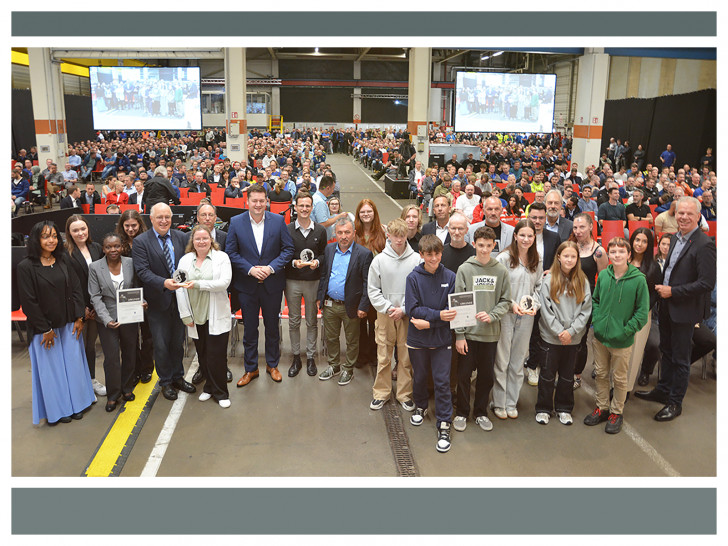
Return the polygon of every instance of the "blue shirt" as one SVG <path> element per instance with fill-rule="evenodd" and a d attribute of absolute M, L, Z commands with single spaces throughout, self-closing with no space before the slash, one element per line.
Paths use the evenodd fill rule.
<path fill-rule="evenodd" d="M 331 276 L 329 280 L 327 295 L 331 298 L 337 300 L 344 301 L 345 297 L 345 282 L 349 264 L 352 253 L 352 249 L 354 242 L 345 252 L 341 252 L 339 245 L 337 244 L 333 260 L 331 272 Z"/>
<path fill-rule="evenodd" d="M 699 228 L 699 226 L 686 235 L 682 235 L 682 232 L 678 231 L 675 235 L 676 242 L 669 260 L 665 267 L 663 285 L 669 285 L 670 276 L 673 268 L 688 241 Z"/>
<path fill-rule="evenodd" d="M 167 235 L 169 236 L 166 242 L 168 248 L 169 248 L 172 261 L 173 264 L 176 264 L 174 248 L 170 232 L 168 230 Z M 157 229 L 152 228 L 157 238 L 159 243 L 162 250 L 164 253 L 164 246 L 165 242 L 161 235 L 155 230 Z"/>
<path fill-rule="evenodd" d="M 331 215 L 330 211 L 328 207 L 326 198 L 319 192 L 317 192 L 312 195 L 313 203 L 311 218 L 313 222 L 320 224 L 330 219 Z"/>

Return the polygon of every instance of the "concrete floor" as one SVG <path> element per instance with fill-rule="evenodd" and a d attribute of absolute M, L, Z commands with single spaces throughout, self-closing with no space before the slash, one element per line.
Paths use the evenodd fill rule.
<path fill-rule="evenodd" d="M 335 381 L 322 382 L 304 373 L 291 380 L 286 374 L 291 358 L 287 327 L 284 321 L 281 359 L 282 383 L 276 385 L 265 373 L 241 390 L 230 384 L 232 407 L 225 411 L 212 401 L 202 403 L 192 394 L 187 401 L 158 471 L 157 476 L 395 476 L 397 471 L 382 412 L 369 411 L 374 369 L 356 369 L 352 383 L 340 388 Z M 693 369 L 682 416 L 670 423 L 658 423 L 652 420 L 660 405 L 635 399 L 628 401 L 625 411 L 626 426 L 618 436 L 605 435 L 602 427 L 586 427 L 580 422 L 593 408 L 591 365 L 584 372 L 585 387 L 576 391 L 575 424 L 567 428 L 555 420 L 543 427 L 533 419 L 537 388 L 524 384 L 519 401 L 520 418 L 503 422 L 491 415 L 495 429 L 484 433 L 471 421 L 463 433 L 453 431 L 453 447 L 447 455 L 435 452 L 434 418 L 428 417 L 420 428 L 408 424 L 409 414 L 400 409 L 415 464 L 421 476 L 716 476 L 716 379 L 702 380 L 698 364 Z M 12 333 L 12 476 L 81 476 L 115 416 L 103 411 L 104 397 L 79 421 L 53 427 L 32 425 L 30 373 L 28 351 Z M 343 209 L 353 211 L 361 198 L 368 197 L 376 203 L 383 223 L 397 216 L 405 201 L 393 202 L 349 157 L 338 155 L 329 157 L 342 187 Z M 140 476 L 173 404 L 159 396 L 121 472 L 121 476 Z M 243 373 L 240 342 L 236 356 L 228 361 L 236 381 Z M 103 382 L 101 346 L 97 348 L 97 377 Z M 326 363 L 324 357 L 316 355 L 320 371 Z M 192 355 L 185 360 L 186 371 L 192 364 Z"/>

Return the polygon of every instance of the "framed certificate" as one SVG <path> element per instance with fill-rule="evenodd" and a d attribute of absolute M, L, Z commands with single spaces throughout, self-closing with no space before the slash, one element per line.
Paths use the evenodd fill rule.
<path fill-rule="evenodd" d="M 448 294 L 449 309 L 458 311 L 455 317 L 450 323 L 450 328 L 452 329 L 464 327 L 468 327 L 476 325 L 477 321 L 475 317 L 476 313 L 475 294 L 474 290 L 467 292 Z"/>
<path fill-rule="evenodd" d="M 143 302 L 143 288 L 133 288 L 129 289 L 121 289 L 116 292 L 117 315 L 117 322 L 124 324 L 136 323 L 144 321 Z"/>

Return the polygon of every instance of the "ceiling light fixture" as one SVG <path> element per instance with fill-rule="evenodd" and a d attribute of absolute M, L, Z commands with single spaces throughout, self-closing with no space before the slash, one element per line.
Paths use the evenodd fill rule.
<path fill-rule="evenodd" d="M 504 52 L 505 51 L 500 51 L 495 53 L 491 56 L 495 57 L 503 54 Z"/>

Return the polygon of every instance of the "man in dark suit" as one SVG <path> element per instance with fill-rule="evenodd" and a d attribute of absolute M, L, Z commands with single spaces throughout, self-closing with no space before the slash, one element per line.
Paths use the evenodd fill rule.
<path fill-rule="evenodd" d="M 217 217 L 215 206 L 206 202 L 202 202 L 197 208 L 197 222 L 207 227 L 210 231 L 214 240 L 219 244 L 220 250 L 224 251 L 225 249 L 227 234 L 225 231 L 215 228 L 215 224 Z M 192 384 L 197 384 L 201 383 L 203 379 L 202 371 L 199 367 L 192 379 Z M 227 382 L 232 382 L 233 378 L 231 370 L 227 367 Z M 190 231 L 187 235 L 189 240 Z"/>
<path fill-rule="evenodd" d="M 710 296 L 716 282 L 716 247 L 712 239 L 702 232 L 699 227 L 701 204 L 696 198 L 682 196 L 677 203 L 676 216 L 679 230 L 672 239 L 663 274 L 663 282 L 655 287 L 660 297 L 659 316 L 661 362 L 661 374 L 657 385 L 652 391 L 639 391 L 634 394 L 639 398 L 659 402 L 666 405 L 654 416 L 656 421 L 671 421 L 682 413 L 682 402 L 688 386 L 691 362 L 691 348 L 695 325 L 710 315 Z"/>
<path fill-rule="evenodd" d="M 243 387 L 258 377 L 258 336 L 259 314 L 261 309 L 265 331 L 265 346 L 266 370 L 274 381 L 280 382 L 282 378 L 278 368 L 280 353 L 279 315 L 285 282 L 285 266 L 293 257 L 294 246 L 282 216 L 266 212 L 267 198 L 265 190 L 259 186 L 252 186 L 248 193 L 249 211 L 236 216 L 231 219 L 225 250 L 233 266 L 233 286 L 239 293 L 239 299 L 245 326 L 243 339 L 245 352 L 244 357 L 245 373 L 237 383 L 237 387 Z"/>
<path fill-rule="evenodd" d="M 367 291 L 367 281 L 369 269 L 373 256 L 370 250 L 354 242 L 354 225 L 349 217 L 338 219 L 335 225 L 335 232 L 338 242 L 328 244 L 324 253 L 324 267 L 319 285 L 317 305 L 323 311 L 323 323 L 325 332 L 329 366 L 319 375 L 319 379 L 325 381 L 341 373 L 338 383 L 342 386 L 351 382 L 359 351 L 359 321 L 366 317 L 370 307 Z M 340 331 L 343 324 L 346 342 L 346 363 L 340 366 Z"/>
<path fill-rule="evenodd" d="M 558 234 L 561 243 L 566 241 L 572 233 L 573 226 L 573 222 L 562 216 L 561 213 L 563 207 L 562 194 L 557 190 L 550 190 L 545 197 L 545 203 L 547 214 L 547 221 L 544 226 L 546 231 L 550 231 Z M 547 268 L 544 262 L 544 269 L 548 269 Z"/>
<path fill-rule="evenodd" d="M 450 244 L 450 234 L 448 229 L 451 209 L 449 200 L 447 195 L 439 195 L 433 199 L 433 209 L 434 220 L 424 225 L 421 232 L 423 236 L 429 234 L 437 235 L 445 245 Z"/>
<path fill-rule="evenodd" d="M 204 176 L 202 172 L 198 171 L 195 175 L 194 182 L 189 188 L 189 192 L 192 193 L 202 192 L 205 193 L 207 198 L 209 198 L 211 194 L 211 189 L 206 181 Z"/>
<path fill-rule="evenodd" d="M 144 183 L 139 179 L 134 182 L 134 186 L 137 191 L 129 196 L 128 204 L 136 204 L 139 208 L 139 212 L 143 213 L 143 209 L 142 204 L 144 196 Z"/>
<path fill-rule="evenodd" d="M 148 305 L 148 317 L 153 343 L 154 359 L 163 396 L 171 401 L 177 399 L 177 389 L 190 393 L 195 392 L 195 387 L 184 379 L 184 370 L 182 362 L 185 333 L 184 326 L 179 317 L 176 298 L 173 292 L 181 287 L 173 280 L 172 276 L 180 259 L 184 254 L 187 237 L 184 233 L 171 229 L 172 215 L 170 207 L 163 203 L 157 203 L 151 209 L 150 213 L 152 228 L 135 238 L 132 253 L 135 270 L 141 282 Z"/>
<path fill-rule="evenodd" d="M 74 186 L 69 187 L 67 196 L 61 199 L 60 204 L 60 209 L 73 208 L 80 207 L 81 203 L 81 191 L 77 186 L 73 185 Z"/>
<path fill-rule="evenodd" d="M 101 204 L 101 198 L 100 194 L 96 191 L 93 183 L 88 183 L 86 186 L 86 190 L 81 192 L 80 201 L 81 204 L 90 204 L 90 212 L 93 213 L 95 204 Z"/>

